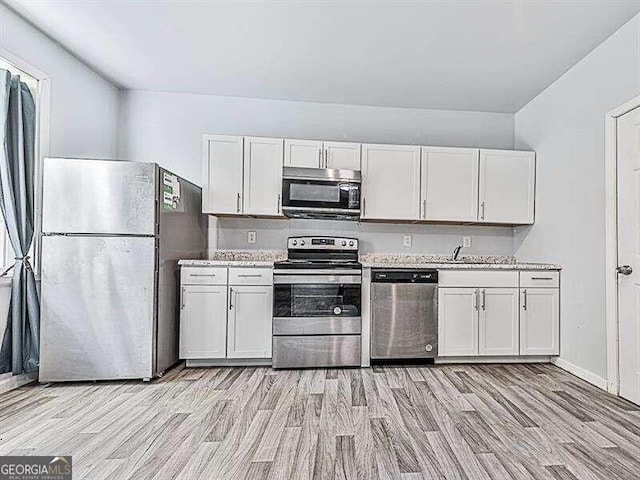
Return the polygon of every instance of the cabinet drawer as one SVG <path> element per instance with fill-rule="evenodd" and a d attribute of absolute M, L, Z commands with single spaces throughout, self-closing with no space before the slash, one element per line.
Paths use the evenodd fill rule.
<path fill-rule="evenodd" d="M 501 271 L 479 270 L 439 270 L 438 286 L 443 287 L 482 287 L 489 288 L 493 287 L 500 288 L 518 287 L 518 271 Z"/>
<path fill-rule="evenodd" d="M 223 285 L 227 283 L 227 268 L 223 267 L 183 267 L 181 270 L 181 285 Z"/>
<path fill-rule="evenodd" d="M 229 268 L 229 285 L 273 285 L 273 269 L 269 268 Z"/>
<path fill-rule="evenodd" d="M 555 288 L 559 287 L 559 271 L 546 271 L 524 271 L 520 272 L 520 288 L 529 288 L 550 287 Z"/>

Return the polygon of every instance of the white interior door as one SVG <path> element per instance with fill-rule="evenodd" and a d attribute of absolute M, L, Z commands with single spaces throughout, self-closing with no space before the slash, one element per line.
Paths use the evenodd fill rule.
<path fill-rule="evenodd" d="M 619 337 L 619 356 L 620 396 L 640 405 L 640 232 L 639 226 L 640 216 L 640 107 L 617 119 L 618 207 L 618 231 Z"/>

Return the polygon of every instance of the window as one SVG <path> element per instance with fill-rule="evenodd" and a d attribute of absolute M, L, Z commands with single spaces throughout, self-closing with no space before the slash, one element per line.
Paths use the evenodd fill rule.
<path fill-rule="evenodd" d="M 33 266 L 37 274 L 39 270 L 39 260 L 36 255 L 39 249 L 41 181 L 40 182 L 42 159 L 48 152 L 48 103 L 49 81 L 47 76 L 6 52 L 0 51 L 0 68 L 20 76 L 21 81 L 27 85 L 34 98 L 36 106 L 36 112 L 35 181 L 35 196 L 34 203 L 35 213 L 34 238 L 30 253 Z M 0 213 L 0 274 L 14 264 L 14 252 L 9 239 L 1 210 Z"/>

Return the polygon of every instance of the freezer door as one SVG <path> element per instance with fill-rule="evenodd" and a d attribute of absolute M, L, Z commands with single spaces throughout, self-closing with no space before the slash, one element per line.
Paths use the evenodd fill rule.
<path fill-rule="evenodd" d="M 42 263 L 41 362 L 39 372 L 41 381 L 103 380 L 152 377 L 154 360 L 155 274 L 155 237 L 118 237 L 44 236 L 42 243 Z"/>
<path fill-rule="evenodd" d="M 149 163 L 76 159 L 46 158 L 44 162 L 43 185 L 43 233 L 88 233 L 111 234 L 154 235 L 156 220 L 156 165 Z"/>

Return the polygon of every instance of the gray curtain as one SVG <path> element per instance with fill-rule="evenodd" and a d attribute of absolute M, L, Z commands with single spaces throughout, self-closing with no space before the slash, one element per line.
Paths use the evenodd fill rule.
<path fill-rule="evenodd" d="M 34 199 L 35 137 L 36 111 L 34 99 L 26 84 L 22 83 L 19 76 L 14 75 L 0 68 L 0 204 L 11 244 L 15 254 L 15 263 L 13 267 L 11 306 L 7 327 L 4 333 L 0 353 L 0 373 L 13 372 L 14 375 L 36 371 L 39 363 L 39 331 L 40 309 L 35 279 L 28 255 L 32 243 L 34 230 Z"/>

